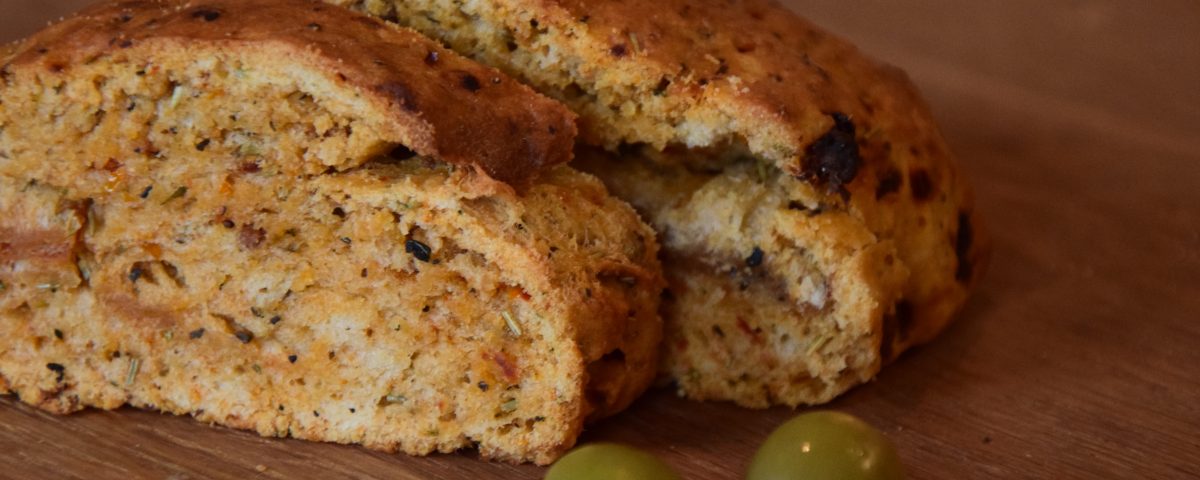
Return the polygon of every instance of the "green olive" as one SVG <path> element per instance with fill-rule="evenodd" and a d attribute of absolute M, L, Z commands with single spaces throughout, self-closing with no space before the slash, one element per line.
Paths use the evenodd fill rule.
<path fill-rule="evenodd" d="M 549 469 L 545 480 L 679 480 L 679 476 L 665 464 L 650 454 L 628 446 L 610 443 L 596 443 L 577 448 L 560 459 Z"/>
<path fill-rule="evenodd" d="M 821 480 L 830 479 L 853 480 L 898 480 L 904 477 L 900 460 L 892 443 L 880 432 L 856 417 L 843 413 L 823 411 L 803 414 L 785 423 L 774 431 L 760 448 L 753 459 L 747 476 L 747 480 Z"/>

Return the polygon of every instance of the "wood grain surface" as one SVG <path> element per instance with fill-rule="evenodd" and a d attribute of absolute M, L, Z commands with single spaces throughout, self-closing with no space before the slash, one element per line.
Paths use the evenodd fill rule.
<path fill-rule="evenodd" d="M 977 190 L 978 203 L 997 247 L 991 272 L 959 321 L 938 342 L 911 352 L 869 384 L 856 389 L 828 406 L 863 417 L 893 438 L 912 478 L 1200 478 L 1200 4 L 1192 0 L 856 0 L 792 0 L 788 4 L 881 58 L 905 67 L 923 88 Z M 485 463 L 468 453 L 417 458 L 368 451 L 362 448 L 262 438 L 181 418 L 128 409 L 57 417 L 0 399 L 0 478 L 540 478 L 543 468 Z M 798 412 L 787 409 L 751 411 L 720 403 L 692 403 L 656 390 L 626 412 L 587 431 L 582 441 L 617 440 L 650 450 L 691 479 L 740 478 L 754 449 L 775 426 Z M 83 1 L 0 0 L 0 41 L 23 36 Z"/>

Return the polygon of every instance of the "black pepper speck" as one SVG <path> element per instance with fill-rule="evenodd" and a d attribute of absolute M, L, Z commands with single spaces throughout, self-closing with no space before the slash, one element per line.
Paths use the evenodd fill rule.
<path fill-rule="evenodd" d="M 764 253 L 759 247 L 755 247 L 750 256 L 746 258 L 745 262 L 747 266 L 752 267 L 757 267 L 762 265 L 764 257 Z"/>
<path fill-rule="evenodd" d="M 140 266 L 135 265 L 130 271 L 128 275 L 128 279 L 132 282 L 136 283 L 140 279 L 144 272 Z"/>
<path fill-rule="evenodd" d="M 423 262 L 429 262 L 432 254 L 431 248 L 427 245 L 419 241 L 412 239 L 407 239 L 405 243 L 405 252 L 412 254 L 417 259 Z"/>

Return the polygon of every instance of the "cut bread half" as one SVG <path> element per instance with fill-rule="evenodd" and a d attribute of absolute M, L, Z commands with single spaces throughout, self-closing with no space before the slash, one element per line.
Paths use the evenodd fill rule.
<path fill-rule="evenodd" d="M 275 436 L 348 443 L 415 454 L 475 447 L 487 458 L 548 463 L 573 445 L 585 422 L 620 411 L 654 380 L 661 330 L 658 308 L 662 282 L 654 234 L 628 205 L 610 196 L 598 179 L 561 165 L 570 158 L 574 128 L 570 112 L 490 68 L 479 66 L 414 33 L 332 6 L 301 0 L 115 2 L 92 8 L 20 43 L 0 60 L 0 386 L 32 405 L 57 413 L 130 404 Z"/>
<path fill-rule="evenodd" d="M 923 101 L 902 72 L 866 58 L 851 45 L 815 27 L 773 1 L 670 0 L 659 2 L 579 0 L 330 0 L 417 29 L 482 62 L 500 68 L 567 104 L 580 116 L 581 142 L 610 152 L 582 154 L 582 168 L 601 177 L 615 193 L 637 206 L 661 235 L 672 297 L 665 307 L 666 338 L 663 371 L 689 398 L 730 400 L 751 407 L 821 403 L 870 378 L 905 349 L 933 338 L 950 322 L 983 272 L 989 250 L 977 224 L 971 193 Z"/>

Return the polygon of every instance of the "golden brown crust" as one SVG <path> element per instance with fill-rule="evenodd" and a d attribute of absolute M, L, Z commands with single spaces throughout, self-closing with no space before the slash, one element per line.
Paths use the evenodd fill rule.
<path fill-rule="evenodd" d="M 204 43 L 231 48 L 253 42 L 268 43 L 282 61 L 309 59 L 320 63 L 326 74 L 346 83 L 377 103 L 386 105 L 397 128 L 421 134 L 409 136 L 409 148 L 421 154 L 457 164 L 474 166 L 497 180 L 525 187 L 533 176 L 551 166 L 568 161 L 575 132 L 573 115 L 557 103 L 538 95 L 495 70 L 464 59 L 418 34 L 317 2 L 298 1 L 230 0 L 195 1 L 175 0 L 135 0 L 101 4 L 46 29 L 21 44 L 11 61 L 14 66 L 35 62 L 56 73 L 103 56 L 149 44 L 151 49 L 173 42 Z"/>
<path fill-rule="evenodd" d="M 329 0 L 393 19 L 442 40 L 454 48 L 508 72 L 571 106 L 580 116 L 581 141 L 611 149 L 644 143 L 647 157 L 663 157 L 736 181 L 731 171 L 759 161 L 759 176 L 771 178 L 777 170 L 798 181 L 779 182 L 772 192 L 783 201 L 772 209 L 802 225 L 814 223 L 796 211 L 847 217 L 853 228 L 821 229 L 823 239 L 800 247 L 824 249 L 865 231 L 878 245 L 895 250 L 896 256 L 881 255 L 874 270 L 907 272 L 907 280 L 881 286 L 873 307 L 868 300 L 860 306 L 871 314 L 855 320 L 871 325 L 872 354 L 886 363 L 911 346 L 930 340 L 948 324 L 982 274 L 988 257 L 987 242 L 975 213 L 971 193 L 929 111 L 904 72 L 869 59 L 850 44 L 819 29 L 771 0 L 667 0 L 659 2 L 580 0 L 497 0 L 445 3 L 428 0 Z M 724 245 L 699 235 L 682 242 L 680 231 L 715 233 L 701 222 L 668 218 L 679 202 L 654 212 L 645 208 L 690 179 L 675 177 L 667 179 L 636 178 L 624 198 L 639 205 L 663 235 L 668 259 L 699 251 L 710 257 L 747 258 L 751 245 Z M 621 195 L 624 174 L 601 167 L 591 169 Z M 722 237 L 750 240 L 758 232 L 735 231 Z M 795 396 L 783 403 L 804 403 L 828 398 Z M 673 322 L 695 323 L 688 319 L 666 318 L 669 339 Z M 721 197 L 739 206 L 738 190 Z M 672 252 L 672 243 L 687 244 L 693 249 Z M 702 213 L 716 208 L 690 205 Z M 764 248 L 768 256 L 787 253 Z M 762 405 L 758 398 L 745 404 Z"/>
<path fill-rule="evenodd" d="M 348 443 L 415 454 L 478 447 L 485 458 L 549 463 L 570 448 L 586 422 L 623 409 L 649 385 L 656 371 L 661 325 L 657 312 L 663 282 L 653 233 L 628 205 L 609 195 L 598 180 L 562 165 L 550 167 L 520 192 L 477 171 L 443 163 L 449 148 L 507 149 L 546 125 L 509 106 L 568 120 L 571 116 L 526 89 L 463 107 L 461 93 L 441 94 L 429 75 L 397 70 L 362 84 L 336 77 L 370 70 L 363 55 L 333 60 L 327 49 L 358 51 L 359 19 L 331 7 L 298 0 L 210 3 L 211 10 L 110 7 L 81 15 L 19 46 L 21 58 L 4 68 L 0 86 L 0 299 L 0 391 L 10 388 L 25 402 L 56 413 L 129 404 L 278 436 Z M 300 49 L 287 33 L 267 36 L 265 26 L 220 20 L 288 15 L 284 6 L 325 9 L 318 31 L 346 39 L 346 44 Z M 172 35 L 137 36 L 127 48 L 95 46 L 101 28 L 82 20 L 121 21 L 121 11 L 147 17 Z M 363 86 L 393 77 L 419 81 L 420 112 L 410 112 Z M 407 51 L 430 44 L 408 32 L 378 26 L 378 44 Z M 502 125 L 466 133 L 457 129 L 469 118 L 513 120 L 514 134 Z M 398 143 L 431 150 L 433 157 L 390 148 Z M 438 65 L 469 64 L 448 52 L 439 55 Z M 213 23 L 213 31 L 188 31 L 190 21 Z M 444 138 L 474 144 L 441 146 Z M 571 142 L 562 129 L 554 141 Z"/>
<path fill-rule="evenodd" d="M 981 274 L 987 257 L 971 194 L 924 102 L 903 71 L 869 60 L 848 43 L 816 27 L 773 1 L 753 0 L 731 4 L 716 1 L 670 0 L 654 4 L 655 15 L 641 10 L 638 3 L 567 0 L 560 4 L 574 15 L 588 15 L 592 31 L 625 31 L 638 36 L 648 64 L 656 66 L 664 75 L 678 75 L 682 65 L 707 65 L 692 81 L 671 88 L 696 89 L 701 83 L 730 85 L 713 93 L 747 119 L 765 118 L 791 135 L 773 139 L 784 143 L 789 156 L 770 151 L 755 152 L 777 161 L 782 169 L 827 191 L 826 202 L 839 205 L 844 189 L 850 201 L 843 207 L 860 216 L 880 238 L 894 238 L 913 275 L 893 316 L 896 331 L 884 333 L 894 344 L 882 347 L 886 362 L 911 346 L 932 339 L 952 318 Z M 838 126 L 838 113 L 847 118 L 859 157 L 816 151 Z"/>
<path fill-rule="evenodd" d="M 895 331 L 883 356 L 891 359 L 909 347 L 930 340 L 949 322 L 983 272 L 989 254 L 970 191 L 928 109 L 903 71 L 871 60 L 847 42 L 824 31 L 771 0 L 722 1 L 714 0 L 666 0 L 659 2 L 573 0 L 499 0 L 514 11 L 529 10 L 537 20 L 567 29 L 583 23 L 594 48 L 586 60 L 604 69 L 629 68 L 633 81 L 645 87 L 671 81 L 663 94 L 687 96 L 689 105 L 715 104 L 739 123 L 738 133 L 748 139 L 752 153 L 774 161 L 782 170 L 813 183 L 830 205 L 840 205 L 862 219 L 882 239 L 896 239 L 900 254 L 913 272 L 894 320 Z M 857 156 L 820 150 L 837 150 L 838 117 L 846 119 L 850 137 L 856 139 Z M 584 139 L 612 144 L 612 133 L 584 131 Z M 622 136 L 621 142 L 647 142 L 635 134 Z M 584 126 L 599 122 L 584 117 Z"/>

